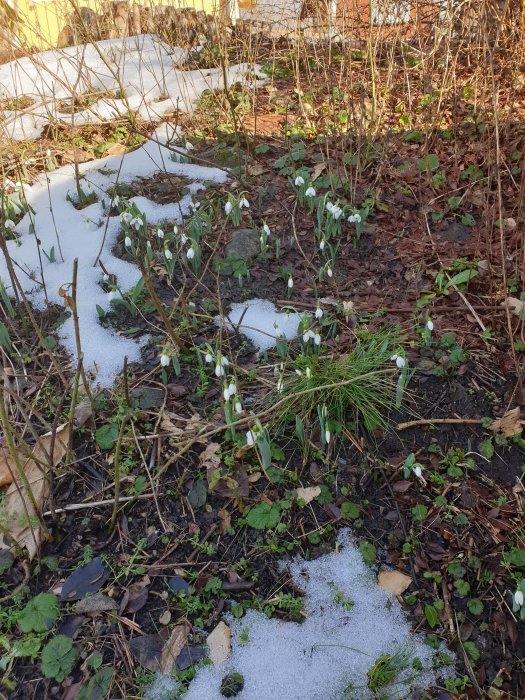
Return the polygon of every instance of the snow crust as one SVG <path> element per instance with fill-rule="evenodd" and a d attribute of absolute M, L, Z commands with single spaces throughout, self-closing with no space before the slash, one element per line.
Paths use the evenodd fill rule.
<path fill-rule="evenodd" d="M 231 310 L 226 319 L 218 319 L 218 323 L 225 326 L 231 330 L 240 325 L 239 330 L 244 335 L 261 351 L 269 349 L 276 345 L 277 336 L 281 335 L 290 340 L 296 337 L 299 324 L 301 320 L 301 314 L 294 312 L 278 312 L 272 302 L 255 298 L 245 302 L 232 304 Z"/>
<path fill-rule="evenodd" d="M 421 636 L 413 634 L 399 602 L 377 585 L 375 574 L 364 563 L 357 547 L 348 530 L 343 530 L 339 537 L 339 550 L 312 561 L 297 558 L 289 569 L 295 585 L 305 591 L 304 608 L 307 617 L 302 624 L 269 619 L 262 613 L 250 611 L 240 620 L 230 620 L 232 631 L 232 650 L 228 659 L 220 665 L 208 665 L 201 668 L 184 696 L 184 700 L 222 700 L 220 685 L 225 675 L 236 672 L 244 676 L 244 689 L 236 696 L 237 700 L 259 700 L 263 698 L 285 698 L 289 700 L 368 700 L 373 697 L 368 685 L 368 672 L 382 655 L 399 652 L 407 657 L 407 666 L 387 688 L 381 688 L 381 697 L 394 699 L 410 697 L 410 688 L 427 688 L 436 682 L 436 672 L 432 668 L 435 651 L 423 643 Z M 341 603 L 341 595 L 347 603 L 348 610 Z M 452 668 L 443 672 L 444 676 L 450 675 Z"/>
<path fill-rule="evenodd" d="M 141 197 L 132 198 L 146 218 L 148 224 L 157 224 L 165 220 L 178 225 L 189 212 L 193 192 L 203 188 L 203 181 L 223 183 L 228 175 L 222 170 L 172 160 L 166 144 L 172 139 L 179 149 L 180 134 L 173 128 L 163 124 L 143 146 L 122 156 L 112 156 L 79 165 L 83 191 L 90 187 L 99 200 L 83 209 L 76 209 L 68 197 L 76 198 L 75 171 L 72 164 L 40 176 L 30 189 L 18 194 L 18 198 L 26 198 L 30 209 L 14 229 L 19 239 L 6 242 L 20 282 L 31 302 L 37 309 L 45 309 L 48 303 L 64 304 L 59 291 L 71 283 L 74 258 L 78 258 L 78 278 L 77 303 L 82 348 L 85 368 L 93 373 L 101 386 L 110 386 L 122 368 L 125 355 L 130 362 L 139 361 L 141 349 L 148 337 L 136 340 L 119 335 L 113 329 L 102 326 L 96 309 L 97 305 L 106 312 L 110 310 L 108 295 L 101 285 L 104 270 L 95 263 L 100 250 L 100 260 L 109 274 L 115 275 L 120 289 L 124 292 L 132 288 L 140 279 L 140 271 L 136 265 L 114 256 L 112 251 L 121 228 L 119 215 L 110 215 L 110 192 L 116 184 L 130 183 L 139 175 L 143 177 L 153 176 L 160 171 L 183 176 L 191 180 L 190 192 L 175 203 L 160 205 Z M 77 358 L 73 319 L 71 315 L 59 329 L 60 339 L 67 350 Z M 0 251 L 0 276 L 9 294 L 13 292 L 4 255 Z M 50 254 L 53 247 L 55 262 L 49 261 L 44 253 Z"/>
<path fill-rule="evenodd" d="M 37 53 L 0 66 L 0 99 L 31 98 L 34 102 L 28 107 L 0 112 L 3 135 L 18 140 L 37 138 L 46 124 L 58 122 L 77 125 L 106 122 L 131 113 L 151 122 L 159 121 L 164 115 L 180 110 L 190 112 L 203 92 L 224 87 L 222 69 L 217 68 L 202 70 L 184 71 L 177 68 L 187 55 L 187 49 L 172 48 L 155 35 L 140 35 L 121 39 L 104 40 L 88 44 Z M 263 77 L 253 65 L 241 64 L 229 67 L 226 78 L 230 84 L 238 81 L 252 83 L 256 77 Z M 81 98 L 91 103 L 76 113 L 69 113 L 74 95 L 77 107 Z"/>

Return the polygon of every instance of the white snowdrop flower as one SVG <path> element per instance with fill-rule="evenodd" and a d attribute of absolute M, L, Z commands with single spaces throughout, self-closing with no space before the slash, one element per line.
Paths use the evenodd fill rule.
<path fill-rule="evenodd" d="M 132 218 L 129 223 L 130 227 L 133 227 L 138 231 L 141 227 L 143 223 L 142 219 L 138 217 Z"/>
<path fill-rule="evenodd" d="M 255 431 L 249 430 L 246 434 L 246 441 L 248 446 L 252 446 L 255 444 L 256 436 L 254 432 Z"/>
<path fill-rule="evenodd" d="M 186 252 L 186 256 L 188 260 L 190 260 L 194 259 L 195 255 L 195 251 L 193 247 L 190 247 Z"/>
<path fill-rule="evenodd" d="M 223 391 L 223 397 L 225 401 L 228 401 L 230 397 L 230 393 L 228 387 L 226 387 Z"/>
<path fill-rule="evenodd" d="M 185 245 L 189 239 L 188 238 L 184 233 L 182 235 L 181 233 L 180 239 L 182 244 Z"/>
<path fill-rule="evenodd" d="M 218 377 L 224 376 L 225 375 L 225 371 L 223 366 L 221 364 L 217 364 L 215 368 L 215 375 Z"/>
<path fill-rule="evenodd" d="M 521 590 L 517 590 L 514 594 L 514 603 L 518 606 L 520 607 L 524 605 L 524 595 L 522 591 Z"/>
<path fill-rule="evenodd" d="M 107 295 L 108 300 L 110 303 L 114 301 L 117 297 L 118 295 L 116 291 L 115 290 L 111 290 Z"/>
<path fill-rule="evenodd" d="M 398 356 L 396 360 L 396 364 L 399 369 L 401 369 L 405 367 L 406 363 L 405 359 L 403 357 L 399 356 Z"/>
<path fill-rule="evenodd" d="M 283 380 L 280 378 L 277 383 L 277 391 L 280 393 L 282 393 L 283 387 Z"/>
<path fill-rule="evenodd" d="M 224 356 L 221 356 L 220 359 L 220 364 L 223 366 L 229 366 L 230 363 L 229 362 L 228 358 Z"/>
<path fill-rule="evenodd" d="M 302 372 L 300 369 L 296 369 L 295 371 L 298 376 L 302 376 L 303 373 Z"/>
<path fill-rule="evenodd" d="M 325 432 L 325 439 L 327 444 L 330 442 L 331 438 L 331 434 L 330 430 L 326 429 Z"/>
<path fill-rule="evenodd" d="M 14 229 L 15 225 L 15 223 L 10 219 L 6 219 L 4 223 L 4 227 L 7 229 L 11 230 Z"/>
<path fill-rule="evenodd" d="M 160 357 L 160 363 L 162 367 L 165 367 L 169 365 L 170 363 L 170 357 L 168 354 L 164 353 L 162 353 Z"/>
<path fill-rule="evenodd" d="M 122 221 L 128 224 L 132 221 L 133 217 L 132 217 L 131 213 L 130 213 L 126 211 L 121 213 L 120 216 L 121 221 Z"/>
<path fill-rule="evenodd" d="M 167 248 L 165 248 L 164 251 L 164 255 L 167 260 L 172 260 L 173 256 L 172 252 Z"/>
<path fill-rule="evenodd" d="M 225 214 L 228 216 L 231 212 L 233 208 L 231 201 L 227 201 L 224 208 Z"/>
<path fill-rule="evenodd" d="M 426 329 L 430 332 L 432 332 L 434 328 L 434 326 L 433 322 L 429 319 L 426 323 Z"/>
<path fill-rule="evenodd" d="M 242 208 L 249 208 L 249 206 L 250 206 L 248 201 L 244 196 L 240 199 L 239 203 L 239 207 Z"/>
<path fill-rule="evenodd" d="M 347 219 L 349 223 L 360 223 L 361 221 L 361 217 L 359 213 L 355 213 L 351 215 Z"/>
<path fill-rule="evenodd" d="M 309 186 L 306 190 L 305 192 L 305 196 L 311 198 L 315 197 L 316 195 L 316 191 L 314 187 L 313 186 Z"/>
<path fill-rule="evenodd" d="M 325 251 L 324 250 L 326 244 L 326 242 L 323 238 L 320 242 L 319 247 L 321 251 Z"/>
<path fill-rule="evenodd" d="M 311 368 L 309 367 L 307 367 L 305 373 L 307 379 L 310 379 L 311 377 Z"/>
<path fill-rule="evenodd" d="M 113 198 L 111 203 L 113 207 L 118 207 L 118 206 L 120 203 L 120 197 L 117 195 L 116 194 Z"/>
<path fill-rule="evenodd" d="M 234 408 L 236 413 L 239 414 L 241 414 L 243 410 L 242 407 L 242 405 L 240 401 L 236 401 L 235 404 Z"/>
<path fill-rule="evenodd" d="M 163 230 L 159 228 L 158 230 L 157 228 L 156 234 L 159 239 L 164 239 L 165 234 Z"/>
<path fill-rule="evenodd" d="M 108 282 L 110 278 L 109 274 L 105 273 L 104 273 L 102 278 L 104 282 Z"/>
<path fill-rule="evenodd" d="M 124 243 L 126 248 L 130 248 L 132 244 L 132 241 L 130 237 L 126 235 Z"/>
<path fill-rule="evenodd" d="M 331 202 L 327 202 L 325 206 L 326 210 L 330 212 L 332 212 L 334 206 Z"/>
<path fill-rule="evenodd" d="M 315 318 L 317 319 L 321 319 L 323 315 L 323 311 L 320 306 L 317 306 L 315 313 Z"/>
<path fill-rule="evenodd" d="M 334 205 L 330 213 L 332 213 L 331 214 L 335 220 L 337 220 L 341 217 L 342 213 L 342 209 L 338 206 Z"/>
<path fill-rule="evenodd" d="M 262 229 L 266 236 L 269 236 L 271 232 L 269 226 L 265 223 L 264 222 Z"/>
<path fill-rule="evenodd" d="M 188 141 L 185 144 L 185 148 L 188 152 L 194 149 L 194 147 L 192 143 Z"/>
<path fill-rule="evenodd" d="M 303 186 L 305 183 L 304 178 L 301 176 L 299 175 L 295 178 L 294 183 L 296 187 L 298 187 Z"/>
<path fill-rule="evenodd" d="M 15 188 L 19 190 L 21 189 L 27 191 L 31 191 L 31 186 L 26 183 L 25 183 L 18 181 L 15 184 Z"/>
<path fill-rule="evenodd" d="M 327 271 L 327 273 L 328 277 L 332 278 L 333 276 L 333 271 L 331 267 L 328 267 L 326 271 Z"/>
<path fill-rule="evenodd" d="M 173 227 L 173 233 L 176 235 L 178 232 L 178 227 L 179 226 L 175 225 Z"/>
<path fill-rule="evenodd" d="M 287 285 L 289 289 L 292 289 L 294 285 L 293 278 L 290 276 L 288 279 Z"/>
<path fill-rule="evenodd" d="M 417 465 L 413 470 L 416 477 L 421 478 L 422 476 L 422 470 L 421 466 Z"/>
<path fill-rule="evenodd" d="M 303 335 L 303 343 L 307 343 L 309 339 L 309 333 L 307 330 Z"/>
<path fill-rule="evenodd" d="M 283 333 L 278 324 L 279 323 L 274 323 L 274 328 L 276 337 L 279 337 L 283 335 Z"/>
<path fill-rule="evenodd" d="M 237 391 L 237 389 L 236 384 L 232 382 L 232 383 L 229 384 L 228 389 L 230 396 L 232 396 L 236 395 Z"/>
<path fill-rule="evenodd" d="M 316 346 L 320 346 L 321 342 L 321 338 L 320 334 L 316 333 L 314 336 L 314 342 Z"/>
<path fill-rule="evenodd" d="M 207 363 L 211 363 L 213 361 L 213 357 L 210 352 L 205 355 L 205 362 Z"/>
<path fill-rule="evenodd" d="M 390 357 L 390 359 L 391 361 L 396 362 L 398 358 L 398 356 L 399 355 L 395 354 Z"/>

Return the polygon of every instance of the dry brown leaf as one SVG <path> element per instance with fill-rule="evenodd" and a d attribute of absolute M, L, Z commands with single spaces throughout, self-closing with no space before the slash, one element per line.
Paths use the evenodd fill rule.
<path fill-rule="evenodd" d="M 384 590 L 394 595 L 399 596 L 409 587 L 412 582 L 411 577 L 397 570 L 391 571 L 383 571 L 385 570 L 379 572 L 378 577 L 378 584 Z"/>
<path fill-rule="evenodd" d="M 522 432 L 522 426 L 520 420 L 520 408 L 518 407 L 512 409 L 506 413 L 500 418 L 493 421 L 490 426 L 490 430 L 496 433 L 500 433 L 504 437 L 512 437 Z"/>
<path fill-rule="evenodd" d="M 507 297 L 501 304 L 501 306 L 505 307 L 507 306 L 511 311 L 514 314 L 523 320 L 524 308 L 524 302 L 518 298 L 512 297 Z"/>
<path fill-rule="evenodd" d="M 0 487 L 6 486 L 12 483 L 14 475 L 16 471 L 16 467 L 9 455 L 8 451 L 5 447 L 0 447 Z"/>
<path fill-rule="evenodd" d="M 57 466 L 66 454 L 71 435 L 71 427 L 69 423 L 58 427 L 54 436 L 50 433 L 43 435 L 33 449 L 33 458 L 29 459 L 21 454 L 20 461 L 32 495 L 31 500 L 26 486 L 22 480 L 18 478 L 16 467 L 13 471 L 16 481 L 11 484 L 5 494 L 6 529 L 13 542 L 8 544 L 0 540 L 0 548 L 11 550 L 13 543 L 22 549 L 26 548 L 30 560 L 34 558 L 40 548 L 41 534 L 38 516 L 48 494 L 48 481 L 46 477 L 46 471 L 49 466 L 48 459 L 53 467 Z M 76 414 L 76 426 L 79 427 L 87 421 L 91 414 L 83 410 Z M 36 511 L 32 503 L 32 500 L 36 505 Z"/>
<path fill-rule="evenodd" d="M 185 624 L 175 625 L 168 640 L 165 644 L 162 651 L 160 663 L 160 672 L 168 675 L 171 671 L 174 663 L 187 642 L 187 628 Z"/>
<path fill-rule="evenodd" d="M 228 531 L 231 527 L 231 515 L 228 511 L 224 509 L 220 509 L 217 513 L 220 520 L 220 529 L 221 535 Z"/>
<path fill-rule="evenodd" d="M 201 465 L 208 469 L 215 469 L 219 467 L 220 463 L 220 457 L 216 454 L 220 448 L 220 444 L 213 442 L 208 444 L 204 451 L 200 455 L 199 459 Z"/>
<path fill-rule="evenodd" d="M 296 494 L 297 498 L 303 500 L 306 505 L 308 504 L 317 497 L 321 494 L 321 487 L 319 486 L 312 487 L 296 488 Z"/>
<path fill-rule="evenodd" d="M 326 163 L 322 162 L 315 164 L 311 176 L 311 181 L 314 182 L 321 174 L 326 168 Z"/>
<path fill-rule="evenodd" d="M 209 651 L 209 659 L 215 664 L 219 664 L 226 660 L 231 650 L 231 630 L 225 623 L 221 621 L 208 636 L 206 641 Z"/>

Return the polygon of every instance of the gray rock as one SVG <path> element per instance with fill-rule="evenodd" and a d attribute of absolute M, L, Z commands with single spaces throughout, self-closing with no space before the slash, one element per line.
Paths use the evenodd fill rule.
<path fill-rule="evenodd" d="M 225 248 L 225 257 L 240 257 L 248 262 L 254 259 L 260 253 L 260 233 L 254 229 L 239 229 L 234 234 L 232 238 Z"/>

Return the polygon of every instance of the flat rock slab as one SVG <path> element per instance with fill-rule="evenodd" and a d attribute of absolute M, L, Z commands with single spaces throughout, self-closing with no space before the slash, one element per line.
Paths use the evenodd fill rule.
<path fill-rule="evenodd" d="M 228 244 L 226 245 L 225 252 L 225 257 L 240 257 L 247 261 L 253 260 L 260 253 L 260 232 L 254 229 L 245 229 L 244 228 L 236 231 Z"/>

